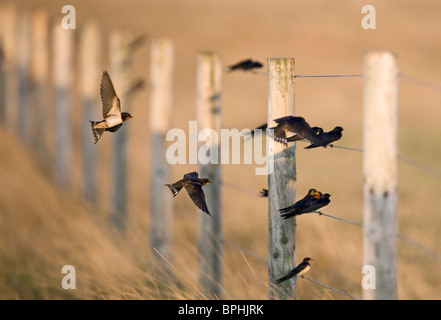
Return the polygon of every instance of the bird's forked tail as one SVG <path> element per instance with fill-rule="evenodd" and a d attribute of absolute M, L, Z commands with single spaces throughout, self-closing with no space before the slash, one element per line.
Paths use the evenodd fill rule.
<path fill-rule="evenodd" d="M 170 189 L 173 195 L 174 198 L 179 192 L 182 188 L 182 186 L 176 186 L 172 184 L 165 184 L 166 187 L 167 185 Z"/>
<path fill-rule="evenodd" d="M 102 135 L 105 130 L 105 128 L 94 128 L 95 125 L 101 122 L 99 121 L 90 121 L 92 129 L 92 131 L 94 138 L 94 144 L 96 144 Z"/>

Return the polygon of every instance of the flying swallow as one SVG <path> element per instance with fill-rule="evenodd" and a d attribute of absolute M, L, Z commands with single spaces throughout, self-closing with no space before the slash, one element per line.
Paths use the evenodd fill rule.
<path fill-rule="evenodd" d="M 311 268 L 310 261 L 314 260 L 308 257 L 307 257 L 303 259 L 303 260 L 299 265 L 292 270 L 286 275 L 276 281 L 277 285 L 278 284 L 294 277 L 302 276 Z"/>
<path fill-rule="evenodd" d="M 250 60 L 252 59 L 248 59 L 239 62 L 233 65 L 228 66 L 229 70 L 229 71 L 240 70 L 246 71 L 250 71 L 254 69 L 260 68 L 263 66 L 261 62 Z"/>
<path fill-rule="evenodd" d="M 184 175 L 182 179 L 172 184 L 164 184 L 169 187 L 174 197 L 178 194 L 180 190 L 184 187 L 194 204 L 201 210 L 211 216 L 211 215 L 206 204 L 205 197 L 202 187 L 207 184 L 211 182 L 209 179 L 203 178 L 199 178 L 197 172 L 192 172 Z"/>
<path fill-rule="evenodd" d="M 288 207 L 279 210 L 281 214 L 281 215 L 284 219 L 288 219 L 288 218 L 305 213 L 304 211 L 309 209 L 313 204 L 316 201 L 321 198 L 319 197 L 323 194 L 315 189 L 310 189 L 305 197 L 298 201 L 294 204 Z"/>
<path fill-rule="evenodd" d="M 287 138 L 287 142 L 293 142 L 301 140 L 305 141 L 306 139 L 296 134 L 292 136 Z M 315 135 L 318 135 L 323 132 L 323 129 L 320 127 L 315 126 L 315 127 L 310 128 L 317 134 Z"/>
<path fill-rule="evenodd" d="M 103 116 L 104 120 L 100 121 L 91 121 L 92 131 L 94 136 L 95 144 L 96 144 L 102 135 L 104 131 L 114 132 L 118 130 L 126 120 L 133 118 L 129 113 L 125 112 L 121 112 L 120 101 L 116 93 L 110 77 L 106 71 L 104 71 L 101 81 L 100 92 L 103 110 Z"/>
<path fill-rule="evenodd" d="M 303 139 L 307 140 L 311 143 L 320 143 L 319 135 L 310 126 L 303 117 L 291 116 L 286 116 L 274 120 L 277 124 L 277 126 L 270 128 L 274 130 L 274 139 L 279 142 L 284 144 L 286 147 L 288 140 L 287 142 L 286 132 L 290 132 L 295 134 Z"/>
<path fill-rule="evenodd" d="M 266 123 L 262 125 L 258 127 L 257 127 L 251 131 L 251 136 L 254 136 L 256 132 L 256 130 L 262 130 L 263 135 L 264 134 L 266 133 L 267 125 Z M 304 138 L 296 134 L 295 134 L 292 136 L 287 138 L 286 141 L 289 142 L 293 142 L 301 140 L 305 140 Z M 311 128 L 315 133 L 317 135 L 323 132 L 323 128 L 319 127 L 316 126 Z"/>
<path fill-rule="evenodd" d="M 342 135 L 343 128 L 339 126 L 337 126 L 332 130 L 328 132 L 323 132 L 319 134 L 318 135 L 318 142 L 312 142 L 312 144 L 306 147 L 305 148 L 305 149 L 309 149 L 323 146 L 324 147 L 326 148 L 329 144 L 338 140 L 341 139 Z"/>
<path fill-rule="evenodd" d="M 254 136 L 256 132 L 256 130 L 263 130 L 261 131 L 263 135 L 264 133 L 265 135 L 267 127 L 267 123 L 266 123 L 264 124 L 263 124 L 257 127 L 252 130 L 251 131 L 251 136 Z"/>

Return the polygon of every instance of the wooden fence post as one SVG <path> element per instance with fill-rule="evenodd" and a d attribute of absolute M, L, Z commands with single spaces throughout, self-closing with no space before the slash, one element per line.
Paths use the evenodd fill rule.
<path fill-rule="evenodd" d="M 151 247 L 157 250 L 168 259 L 171 258 L 172 226 L 173 225 L 172 212 L 173 205 L 168 188 L 161 187 L 170 180 L 170 166 L 167 161 L 166 156 L 166 134 L 169 129 L 173 103 L 173 81 L 174 51 L 172 42 L 169 39 L 159 38 L 153 40 L 151 44 L 150 87 L 151 92 L 150 99 L 150 138 L 151 143 L 150 147 L 151 167 L 150 190 L 150 239 Z M 164 262 L 163 258 L 158 261 Z"/>
<path fill-rule="evenodd" d="M 17 63 L 17 67 L 16 71 L 18 76 L 18 112 L 15 127 L 18 137 L 24 142 L 28 142 L 28 128 L 30 119 L 29 112 L 29 84 L 30 74 L 29 76 L 31 48 L 30 45 L 31 33 L 30 16 L 28 12 L 23 12 L 19 15 L 18 32 L 18 42 Z"/>
<path fill-rule="evenodd" d="M 377 52 L 368 52 L 364 57 L 364 76 L 363 117 L 364 121 L 363 130 L 363 144 L 364 148 L 363 159 L 364 203 L 364 225 L 363 232 L 364 238 L 363 247 L 364 253 L 363 264 L 375 267 L 375 289 L 363 289 L 363 299 L 397 299 L 397 245 L 396 241 L 397 229 L 398 170 L 397 158 L 398 108 L 398 70 L 396 58 L 391 52 Z"/>
<path fill-rule="evenodd" d="M 73 39 L 74 31 L 69 29 L 63 29 L 60 23 L 56 23 L 53 28 L 53 76 L 55 88 L 55 99 L 54 101 L 55 109 L 55 178 L 57 183 L 63 187 L 67 187 L 70 183 L 70 167 L 72 156 L 71 151 L 72 147 L 71 126 L 72 121 L 70 112 L 72 108 L 72 103 L 71 84 L 74 76 L 73 71 L 73 54 L 74 46 Z"/>
<path fill-rule="evenodd" d="M 270 290 L 269 299 L 296 299 L 296 280 L 283 282 L 277 285 L 276 280 L 285 275 L 295 267 L 295 228 L 296 224 L 295 217 L 287 220 L 282 219 L 278 210 L 293 204 L 296 198 L 296 172 L 295 145 L 286 149 L 282 144 L 276 142 L 267 136 L 269 173 L 268 178 L 268 248 L 269 256 L 268 265 Z M 268 62 L 269 89 L 268 108 L 268 128 L 275 126 L 274 119 L 289 115 L 294 115 L 295 99 L 295 80 L 294 73 L 295 61 L 291 58 L 282 59 L 270 58 Z"/>
<path fill-rule="evenodd" d="M 118 229 L 123 230 L 126 228 L 127 220 L 127 152 L 128 130 L 129 125 L 124 125 L 113 135 L 113 145 L 111 158 L 113 162 L 112 169 L 112 199 L 111 220 Z M 128 35 L 120 32 L 112 32 L 110 40 L 110 48 L 111 70 L 110 75 L 116 91 L 120 98 L 121 102 L 121 110 L 124 112 L 130 112 L 130 105 L 128 91 L 130 85 L 131 75 L 131 58 L 129 55 L 129 47 L 130 39 Z"/>
<path fill-rule="evenodd" d="M 222 291 L 222 247 L 221 238 L 222 234 L 221 221 L 221 181 L 220 148 L 221 112 L 220 99 L 222 70 L 220 61 L 216 53 L 210 52 L 200 52 L 197 57 L 197 119 L 199 132 L 205 129 L 211 130 L 206 132 L 210 140 L 203 145 L 209 146 L 210 154 L 217 151 L 217 163 L 199 164 L 199 176 L 210 179 L 212 183 L 204 187 L 207 205 L 211 213 L 211 217 L 204 213 L 198 210 L 199 227 L 198 242 L 199 253 L 198 257 L 199 261 L 199 283 L 206 293 L 212 297 L 221 298 Z"/>
<path fill-rule="evenodd" d="M 32 35 L 31 46 L 32 50 L 31 61 L 31 74 L 30 79 L 31 91 L 29 105 L 29 118 L 32 119 L 29 124 L 29 131 L 30 135 L 29 140 L 38 163 L 44 170 L 45 172 L 49 171 L 48 143 L 47 138 L 47 113 L 49 109 L 47 106 L 49 102 L 48 95 L 49 65 L 49 38 L 48 34 L 49 30 L 48 17 L 47 12 L 43 9 L 36 9 L 32 14 Z"/>
<path fill-rule="evenodd" d="M 81 134 L 83 179 L 83 192 L 88 199 L 95 202 L 97 201 L 97 178 L 96 174 L 98 153 L 97 152 L 97 147 L 93 142 L 93 138 L 91 128 L 89 121 L 101 116 L 102 107 L 99 96 L 102 72 L 101 68 L 102 44 L 99 28 L 97 24 L 89 21 L 84 23 L 81 30 L 80 47 L 80 79 L 79 84 L 80 88 L 80 100 L 82 108 Z"/>
<path fill-rule="evenodd" d="M 16 108 L 18 101 L 17 77 L 16 68 L 17 59 L 16 55 L 18 50 L 17 47 L 17 20 L 18 15 L 15 5 L 11 3 L 2 6 L 0 19 L 1 29 L 1 59 L 2 71 L 1 75 L 4 80 L 3 88 L 5 95 L 0 97 L 2 100 L 1 117 L 0 121 L 6 125 L 10 129 L 14 128 L 16 116 Z"/>

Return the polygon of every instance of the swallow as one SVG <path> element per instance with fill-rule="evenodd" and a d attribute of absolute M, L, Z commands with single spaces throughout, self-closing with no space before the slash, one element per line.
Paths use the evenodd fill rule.
<path fill-rule="evenodd" d="M 303 141 L 307 140 L 305 139 L 300 136 L 296 134 L 292 136 L 287 138 L 287 142 L 293 142 L 301 140 Z M 314 134 L 319 135 L 321 133 L 323 133 L 323 129 L 320 127 L 315 126 L 315 127 L 310 128 L 316 133 Z"/>
<path fill-rule="evenodd" d="M 100 121 L 90 121 L 95 142 L 94 143 L 96 144 L 102 135 L 104 131 L 108 131 L 113 132 L 117 131 L 122 125 L 126 121 L 133 118 L 129 113 L 125 112 L 121 112 L 120 101 L 115 91 L 113 84 L 107 71 L 104 71 L 101 81 L 100 92 L 103 110 L 103 116 L 104 120 Z"/>
<path fill-rule="evenodd" d="M 314 212 L 326 206 L 330 203 L 330 198 L 331 194 L 328 193 L 322 194 L 319 191 L 320 197 L 316 200 L 314 201 L 310 207 L 304 210 L 300 213 L 299 214 Z"/>
<path fill-rule="evenodd" d="M 251 131 L 251 136 L 254 136 L 256 132 L 256 130 L 262 130 L 262 133 L 266 133 L 267 125 L 266 123 L 262 125 L 257 127 Z M 293 142 L 301 140 L 306 140 L 300 136 L 296 134 L 295 134 L 292 136 L 287 138 L 286 141 L 289 142 Z M 319 127 L 316 126 L 311 128 L 315 133 L 317 135 L 323 132 L 323 128 Z"/>
<path fill-rule="evenodd" d="M 172 184 L 164 184 L 169 187 L 174 197 L 178 194 L 180 190 L 184 187 L 194 204 L 201 210 L 211 216 L 205 201 L 205 195 L 202 189 L 202 187 L 211 182 L 209 179 L 203 178 L 199 178 L 197 172 L 192 172 L 184 175 L 182 179 Z"/>
<path fill-rule="evenodd" d="M 260 196 L 263 197 L 268 197 L 268 189 L 264 189 L 264 187 L 260 192 Z"/>
<path fill-rule="evenodd" d="M 277 124 L 277 126 L 270 128 L 274 130 L 274 139 L 278 142 L 282 143 L 287 147 L 287 142 L 286 132 L 290 132 L 308 141 L 312 144 L 317 144 L 321 142 L 317 133 L 310 126 L 303 117 L 291 116 L 286 116 L 274 120 Z"/>
<path fill-rule="evenodd" d="M 254 61 L 250 59 L 248 59 L 239 62 L 233 65 L 228 66 L 229 70 L 229 71 L 240 70 L 247 71 L 251 71 L 251 70 L 263 67 L 262 63 L 258 62 L 259 61 Z"/>
<path fill-rule="evenodd" d="M 292 270 L 286 275 L 276 281 L 277 285 L 278 284 L 294 277 L 302 276 L 311 268 L 310 261 L 314 260 L 308 257 L 307 257 L 303 259 L 303 260 L 299 265 Z"/>
<path fill-rule="evenodd" d="M 297 203 L 292 206 L 285 208 L 280 210 L 282 218 L 286 219 L 303 214 L 308 213 L 314 212 L 326 206 L 330 203 L 330 199 L 329 199 L 331 195 L 327 193 L 323 194 L 321 192 L 317 192 L 317 194 L 301 205 L 295 207 Z"/>
<path fill-rule="evenodd" d="M 321 132 L 318 136 L 319 141 L 318 142 L 314 142 L 310 145 L 306 147 L 305 148 L 305 149 L 309 149 L 319 147 L 326 147 L 331 144 L 331 148 L 332 147 L 331 143 L 341 139 L 342 135 L 343 128 L 339 126 L 337 126 L 332 130 L 328 132 Z"/>
<path fill-rule="evenodd" d="M 251 136 L 254 136 L 256 132 L 256 130 L 261 130 L 262 134 L 265 134 L 266 132 L 267 127 L 267 123 L 266 123 L 264 124 L 263 124 L 257 127 L 252 130 L 251 131 Z"/>
<path fill-rule="evenodd" d="M 305 197 L 298 201 L 294 204 L 288 207 L 280 209 L 281 216 L 285 219 L 304 213 L 303 211 L 308 210 L 313 204 L 316 201 L 321 197 L 322 193 L 318 191 L 314 188 L 310 189 Z"/>

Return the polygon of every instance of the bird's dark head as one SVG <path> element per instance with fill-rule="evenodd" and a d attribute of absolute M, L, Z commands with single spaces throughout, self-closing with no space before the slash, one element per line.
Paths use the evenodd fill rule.
<path fill-rule="evenodd" d="M 203 186 L 210 183 L 212 182 L 208 179 L 206 178 L 201 178 L 200 181 Z"/>
<path fill-rule="evenodd" d="M 130 119 L 134 117 L 129 114 L 130 113 L 125 112 L 122 112 L 121 115 L 122 120 L 125 121 L 129 120 Z"/>
<path fill-rule="evenodd" d="M 303 262 L 315 261 L 313 259 L 309 257 L 305 257 L 303 260 Z"/>
<path fill-rule="evenodd" d="M 333 129 L 333 130 L 337 132 L 341 132 L 340 133 L 344 130 L 342 127 L 338 126 Z"/>
<path fill-rule="evenodd" d="M 315 196 L 317 192 L 317 190 L 312 188 L 313 189 L 311 189 L 308 191 L 308 195 L 313 196 Z"/>
<path fill-rule="evenodd" d="M 322 195 L 321 198 L 324 199 L 329 199 L 331 195 L 332 194 L 326 193 Z"/>

